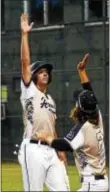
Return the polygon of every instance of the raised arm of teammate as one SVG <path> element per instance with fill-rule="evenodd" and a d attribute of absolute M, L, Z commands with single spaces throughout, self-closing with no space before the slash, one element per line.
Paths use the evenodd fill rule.
<path fill-rule="evenodd" d="M 23 13 L 21 16 L 21 24 L 20 22 L 21 28 L 21 70 L 22 78 L 26 86 L 27 85 L 28 85 L 31 79 L 30 61 L 30 53 L 29 46 L 28 37 L 28 33 L 31 31 L 33 24 L 32 22 L 29 26 L 28 22 L 29 24 L 29 18 L 27 14 L 28 13 Z"/>
<path fill-rule="evenodd" d="M 89 82 L 88 76 L 87 76 L 85 68 L 89 57 L 89 56 L 88 52 L 87 55 L 86 53 L 82 60 L 78 63 L 77 67 L 78 71 L 81 81 L 81 83 L 85 83 Z"/>
<path fill-rule="evenodd" d="M 89 56 L 88 52 L 87 55 L 86 53 L 82 60 L 78 63 L 77 67 L 80 79 L 83 89 L 89 90 L 93 92 L 95 97 L 96 97 L 94 92 L 92 88 L 92 86 L 88 77 L 86 70 L 86 66 Z M 96 99 L 97 101 L 97 98 Z"/>
<path fill-rule="evenodd" d="M 79 75 L 81 82 L 82 85 L 84 89 L 92 90 L 93 92 L 92 87 L 90 81 L 86 72 L 86 66 L 89 56 L 88 52 L 87 55 L 86 53 L 82 60 L 78 63 L 77 67 Z"/>

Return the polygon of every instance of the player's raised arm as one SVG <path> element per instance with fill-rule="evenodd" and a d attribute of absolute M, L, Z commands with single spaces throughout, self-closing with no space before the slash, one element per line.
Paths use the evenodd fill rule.
<path fill-rule="evenodd" d="M 24 12 L 21 16 L 21 24 L 20 22 L 21 26 L 21 70 L 22 78 L 25 84 L 28 85 L 31 79 L 30 61 L 30 53 L 28 41 L 28 33 L 31 31 L 33 24 L 32 22 L 29 26 L 28 21 L 29 23 L 28 15 L 25 13 Z"/>
<path fill-rule="evenodd" d="M 85 67 L 86 69 L 86 65 L 89 57 L 89 54 L 85 54 L 85 55 L 82 60 L 78 63 L 77 67 L 79 75 L 81 82 L 81 83 L 85 83 L 89 82 L 89 79 L 87 75 L 86 71 Z"/>
<path fill-rule="evenodd" d="M 86 71 L 86 66 L 89 56 L 88 52 L 87 55 L 86 53 L 82 60 L 78 63 L 77 67 L 79 75 L 81 82 L 82 85 L 84 89 L 92 90 L 91 84 Z"/>
<path fill-rule="evenodd" d="M 88 52 L 87 55 L 86 53 L 84 57 L 83 57 L 82 61 L 79 62 L 77 66 L 78 71 L 81 82 L 83 89 L 92 91 L 96 99 L 97 101 L 97 99 L 94 92 L 92 88 L 92 86 L 90 82 L 89 78 L 86 71 L 86 66 L 89 56 Z"/>

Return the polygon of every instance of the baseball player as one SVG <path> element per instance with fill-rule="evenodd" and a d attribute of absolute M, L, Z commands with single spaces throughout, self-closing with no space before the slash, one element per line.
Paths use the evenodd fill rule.
<path fill-rule="evenodd" d="M 54 139 L 51 137 L 47 135 L 44 140 L 45 140 L 54 148 L 58 150 L 64 151 L 69 151 L 73 152 L 75 158 L 76 166 L 78 170 L 81 180 L 82 185 L 80 189 L 77 191 L 108 191 L 108 180 L 106 170 L 105 152 L 104 141 L 103 123 L 101 113 L 99 109 L 97 100 L 93 91 L 87 75 L 86 73 L 85 66 L 87 62 L 89 54 L 86 54 L 82 61 L 78 64 L 78 70 L 81 81 L 81 83 L 84 89 L 77 95 L 76 100 L 76 105 L 73 109 L 71 113 L 71 118 L 74 120 L 75 124 L 73 128 L 70 131 L 64 138 L 58 139 Z"/>
<path fill-rule="evenodd" d="M 40 136 L 47 134 L 54 138 L 56 137 L 55 127 L 56 113 L 56 106 L 54 101 L 50 95 L 46 91 L 48 85 L 50 84 L 52 76 L 52 71 L 53 67 L 51 64 L 45 63 L 41 61 L 37 61 L 30 65 L 30 52 L 28 42 L 28 33 L 32 30 L 33 23 L 28 24 L 28 15 L 24 13 L 21 17 L 21 38 L 22 36 L 21 44 L 21 71 L 22 75 L 21 88 L 21 100 L 23 111 L 23 118 L 25 130 L 23 140 L 19 151 L 18 158 L 20 164 L 22 169 L 24 188 L 25 191 L 43 191 L 44 183 L 48 187 L 50 191 L 69 191 L 69 184 L 64 162 L 59 159 L 55 149 L 49 146 L 49 144 L 38 139 L 40 134 Z"/>

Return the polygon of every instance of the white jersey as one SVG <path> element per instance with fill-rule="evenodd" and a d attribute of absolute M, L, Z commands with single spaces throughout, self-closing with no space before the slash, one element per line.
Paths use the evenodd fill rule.
<path fill-rule="evenodd" d="M 102 175 L 106 174 L 106 168 L 105 161 L 106 163 L 105 155 L 104 136 L 103 128 L 103 124 L 101 114 L 99 110 L 99 113 L 100 121 L 98 126 L 96 126 L 87 121 L 83 124 L 76 124 L 76 125 L 69 133 L 65 138 L 70 144 L 74 151 L 73 155 L 74 154 L 76 165 L 78 169 L 80 175 L 89 175 L 93 174 L 98 175 Z"/>
<path fill-rule="evenodd" d="M 22 104 L 23 110 L 23 117 L 25 130 L 24 133 L 24 137 L 26 138 L 37 139 L 37 136 L 42 133 L 44 134 L 44 133 L 53 137 L 54 137 L 55 131 L 56 110 L 56 106 L 54 101 L 50 95 L 47 95 L 40 91 L 35 85 L 31 80 L 31 82 L 29 86 L 25 86 L 23 81 L 21 81 L 21 95 L 20 99 Z"/>

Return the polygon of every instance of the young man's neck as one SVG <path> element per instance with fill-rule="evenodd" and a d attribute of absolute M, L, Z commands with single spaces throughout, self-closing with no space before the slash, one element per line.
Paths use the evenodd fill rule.
<path fill-rule="evenodd" d="M 39 90 L 44 93 L 46 93 L 47 87 L 47 85 L 37 85 L 39 84 L 36 85 Z"/>

